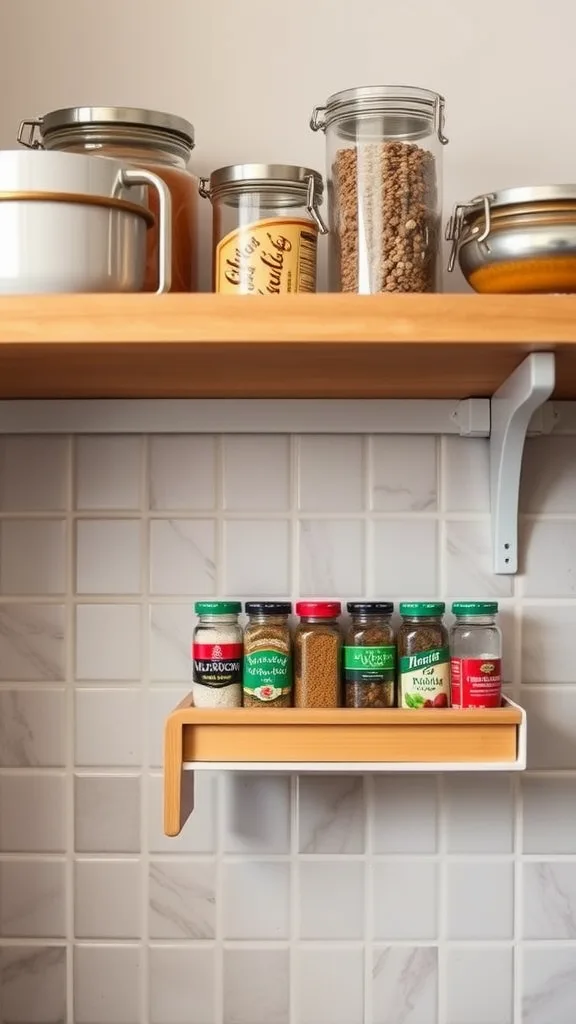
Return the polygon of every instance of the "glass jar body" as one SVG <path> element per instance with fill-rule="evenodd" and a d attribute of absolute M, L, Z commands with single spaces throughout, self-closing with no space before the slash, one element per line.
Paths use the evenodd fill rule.
<path fill-rule="evenodd" d="M 341 702 L 340 668 L 341 654 L 341 631 L 335 618 L 318 618 L 311 616 L 302 616 L 296 629 L 294 641 L 294 702 L 296 707 L 305 708 L 337 708 Z"/>
<path fill-rule="evenodd" d="M 450 698 L 450 664 L 448 632 L 441 615 L 416 616 L 404 615 L 397 636 L 399 706 L 406 708 L 444 708 L 449 706 Z"/>
<path fill-rule="evenodd" d="M 395 707 L 395 687 L 396 653 L 394 632 L 390 614 L 383 615 L 360 613 L 353 613 L 344 640 L 343 665 L 344 700 L 346 707 L 375 708 Z"/>
<path fill-rule="evenodd" d="M 292 696 L 292 673 L 291 640 L 288 614 L 269 615 L 260 613 L 251 613 L 244 632 L 243 703 L 245 707 L 262 708 L 283 708 L 291 706 Z"/>
<path fill-rule="evenodd" d="M 200 707 L 239 707 L 242 703 L 242 679 L 243 633 L 237 614 L 201 615 L 194 630 L 193 643 L 193 675 L 192 690 L 195 706 Z"/>
<path fill-rule="evenodd" d="M 499 707 L 501 703 L 501 681 L 502 634 L 494 615 L 457 616 L 450 634 L 451 662 L 451 699 L 453 707 L 474 708 Z"/>

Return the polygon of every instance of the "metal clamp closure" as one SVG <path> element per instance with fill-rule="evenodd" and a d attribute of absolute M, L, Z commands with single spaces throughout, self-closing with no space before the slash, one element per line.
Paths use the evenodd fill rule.
<path fill-rule="evenodd" d="M 19 127 L 17 135 L 17 142 L 26 147 L 32 149 L 44 149 L 41 137 L 35 139 L 36 129 L 40 129 L 43 123 L 43 118 L 34 118 L 32 119 L 26 119 L 21 121 Z M 26 129 L 28 129 L 27 135 L 25 136 Z"/>
<path fill-rule="evenodd" d="M 443 145 L 448 144 L 449 140 L 444 134 L 445 120 L 445 98 L 437 94 L 435 101 L 435 127 L 439 141 Z"/>
<path fill-rule="evenodd" d="M 471 211 L 484 209 L 484 226 L 475 241 L 479 244 L 485 242 L 491 230 L 491 202 L 496 196 L 492 193 L 477 197 L 465 204 L 455 204 L 452 215 L 447 224 L 445 235 L 446 240 L 452 242 L 447 270 L 451 273 L 454 269 L 465 218 Z"/>
<path fill-rule="evenodd" d="M 320 131 L 325 131 L 327 122 L 324 117 L 320 118 L 319 114 L 323 114 L 327 111 L 327 106 L 315 106 L 309 123 L 311 130 L 315 132 Z"/>
<path fill-rule="evenodd" d="M 306 209 L 316 224 L 321 234 L 324 235 L 328 233 L 328 229 L 321 215 L 317 201 L 315 176 L 311 174 L 308 178 L 307 199 Z"/>
<path fill-rule="evenodd" d="M 210 183 L 210 179 L 206 177 L 200 177 L 198 184 L 198 189 L 199 195 L 203 198 L 211 199 Z"/>

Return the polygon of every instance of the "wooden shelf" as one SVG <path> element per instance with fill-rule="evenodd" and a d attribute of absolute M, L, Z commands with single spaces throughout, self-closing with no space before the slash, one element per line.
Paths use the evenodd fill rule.
<path fill-rule="evenodd" d="M 526 722 L 524 710 L 507 700 L 499 710 L 356 710 L 253 709 L 215 710 L 194 708 L 190 694 L 168 717 L 165 728 L 165 833 L 177 836 L 193 809 L 193 771 L 203 768 L 233 771 L 350 772 L 505 770 L 522 770 L 526 764 Z"/>
<path fill-rule="evenodd" d="M 441 398 L 490 397 L 530 351 L 555 351 L 557 360 L 556 399 L 576 398 L 576 296 L 490 296 L 468 295 L 374 296 L 326 295 L 255 299 L 206 295 L 49 296 L 0 298 L 0 398 L 212 397 Z"/>

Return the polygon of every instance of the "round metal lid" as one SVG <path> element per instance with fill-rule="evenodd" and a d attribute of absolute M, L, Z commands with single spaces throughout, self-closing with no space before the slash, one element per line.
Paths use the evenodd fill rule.
<path fill-rule="evenodd" d="M 147 128 L 179 136 L 191 147 L 194 147 L 195 134 L 193 125 L 185 119 L 168 113 L 141 108 L 106 106 L 78 106 L 51 111 L 41 118 L 41 133 L 44 138 L 53 132 L 77 126 L 112 126 L 112 125 Z"/>
<path fill-rule="evenodd" d="M 501 207 L 529 203 L 536 203 L 552 201 L 565 201 L 576 200 L 576 184 L 566 184 L 564 185 L 549 185 L 525 186 L 509 188 L 477 197 L 473 203 L 479 203 L 489 197 L 491 209 Z"/>
<path fill-rule="evenodd" d="M 328 117 L 339 112 L 351 104 L 362 113 L 378 113 L 382 110 L 382 106 L 397 105 L 405 107 L 412 112 L 423 112 L 427 111 L 433 116 L 439 100 L 444 102 L 444 97 L 434 91 L 418 87 L 397 85 L 367 86 L 348 89 L 333 94 L 326 100 L 326 109 Z"/>
<path fill-rule="evenodd" d="M 232 186 L 259 187 L 267 185 L 308 188 L 310 177 L 314 178 L 314 188 L 317 198 L 321 198 L 323 191 L 323 180 L 320 173 L 310 168 L 295 165 L 273 164 L 237 164 L 216 169 L 210 176 L 210 191 Z"/>

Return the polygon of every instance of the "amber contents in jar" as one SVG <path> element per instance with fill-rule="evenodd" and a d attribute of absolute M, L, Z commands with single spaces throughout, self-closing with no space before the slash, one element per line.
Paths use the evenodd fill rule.
<path fill-rule="evenodd" d="M 139 164 L 154 172 L 164 180 L 170 191 L 172 203 L 172 292 L 189 292 L 197 290 L 196 234 L 198 192 L 196 179 L 187 172 L 164 164 L 146 163 L 140 159 Z M 149 206 L 155 217 L 155 225 L 149 229 L 147 239 L 147 258 L 144 291 L 156 291 L 158 284 L 158 196 L 153 190 L 148 189 Z"/>
<path fill-rule="evenodd" d="M 474 290 L 480 293 L 503 294 L 576 293 L 576 256 L 547 256 L 546 258 L 501 262 L 479 268 L 469 275 L 469 283 Z"/>

